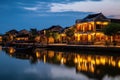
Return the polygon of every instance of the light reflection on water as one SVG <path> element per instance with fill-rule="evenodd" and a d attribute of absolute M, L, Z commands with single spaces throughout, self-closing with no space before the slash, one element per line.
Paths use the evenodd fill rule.
<path fill-rule="evenodd" d="M 22 51 L 12 50 L 13 48 L 8 49 L 4 49 L 0 51 L 0 80 L 9 80 L 7 79 L 16 80 L 38 80 L 91 80 L 95 79 L 98 80 L 120 80 L 120 56 L 104 55 L 87 54 L 72 52 L 63 52 L 50 50 L 42 49 L 37 49 L 32 52 L 28 51 Z"/>

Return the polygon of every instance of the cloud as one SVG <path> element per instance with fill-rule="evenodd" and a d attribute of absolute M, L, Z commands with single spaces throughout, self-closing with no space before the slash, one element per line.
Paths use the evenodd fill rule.
<path fill-rule="evenodd" d="M 52 12 L 41 13 L 35 14 L 38 16 L 60 16 L 73 17 L 81 17 L 82 16 L 83 17 L 91 13 L 92 12 L 75 12 L 69 11 L 67 12 L 54 12 L 50 13 Z"/>
<path fill-rule="evenodd" d="M 33 73 L 37 74 L 38 72 L 36 68 L 34 66 L 33 68 L 29 68 L 24 71 L 24 73 Z"/>
<path fill-rule="evenodd" d="M 63 66 L 64 67 L 53 66 L 55 67 L 51 67 L 51 75 L 54 79 L 58 80 L 56 79 L 65 79 L 69 80 L 67 79 L 72 80 L 89 80 L 87 76 L 80 73 L 81 74 L 76 74 L 75 69 L 68 69 Z M 69 73 L 69 74 L 68 75 L 68 73 Z"/>
<path fill-rule="evenodd" d="M 38 9 L 38 7 L 23 7 L 23 9 L 31 11 L 37 11 Z"/>
<path fill-rule="evenodd" d="M 109 15 L 106 17 L 113 18 L 118 18 L 119 20 L 120 16 L 120 15 Z"/>
<path fill-rule="evenodd" d="M 120 8 L 119 2 L 114 2 L 113 0 L 107 1 L 109 0 L 61 0 L 63 1 L 57 0 L 48 0 L 44 1 L 40 0 L 42 1 L 35 0 L 35 2 L 33 3 L 25 3 L 23 4 L 22 2 L 18 2 L 18 3 L 22 8 L 23 9 L 27 11 L 32 11 L 34 13 L 41 14 L 38 16 L 45 16 L 49 12 L 50 13 L 54 13 L 52 14 L 56 13 L 69 12 L 90 12 L 97 13 L 101 12 L 106 15 L 108 16 L 109 15 L 116 15 L 120 14 L 119 6 Z M 64 14 L 60 14 L 60 16 L 62 15 Z M 59 14 L 54 14 L 57 15 Z"/>
<path fill-rule="evenodd" d="M 105 80 L 120 80 L 120 76 L 118 76 L 114 77 L 114 78 L 107 75 L 102 79 Z"/>
<path fill-rule="evenodd" d="M 51 3 L 51 6 L 50 11 L 53 12 L 63 12 L 70 11 L 79 12 L 84 11 L 82 12 L 87 11 L 89 10 L 90 12 L 90 8 L 94 8 L 95 7 L 90 5 L 92 4 L 93 6 L 93 2 L 73 2 L 69 3 L 65 3 L 67 4 L 59 3 Z M 96 3 L 98 3 L 97 1 Z M 88 4 L 89 4 L 89 5 L 88 6 Z M 94 5 L 95 5 L 95 4 L 94 3 Z"/>
<path fill-rule="evenodd" d="M 28 4 L 19 2 L 18 2 L 18 4 L 20 7 L 21 8 L 28 11 L 41 12 L 47 12 L 49 9 L 50 8 L 49 3 L 45 2 L 39 2 L 29 4 L 31 3 Z"/>
<path fill-rule="evenodd" d="M 101 1 L 96 0 L 98 1 L 95 0 L 94 1 L 80 2 L 79 1 L 77 2 L 61 3 L 51 3 L 50 12 L 65 12 L 69 11 L 78 12 L 93 12 L 97 13 L 101 12 L 106 15 L 115 15 L 120 14 L 120 12 L 119 7 L 120 7 L 119 3 L 114 2 L 112 1 L 113 2 L 105 0 L 100 2 Z"/>
<path fill-rule="evenodd" d="M 77 6 L 74 5 L 74 6 L 72 5 L 73 3 L 86 2 L 86 1 L 92 1 L 93 2 L 93 1 L 102 1 L 102 0 L 62 0 L 62 1 L 61 0 L 46 0 L 46 1 L 43 1 L 43 0 L 40 1 L 36 0 L 32 3 L 32 2 L 31 3 L 29 2 L 29 3 L 25 2 L 24 3 L 21 1 L 21 2 L 16 2 L 19 5 L 24 8 L 22 9 L 29 10 L 29 11 L 41 11 L 41 10 L 46 12 L 46 11 L 51 11 L 51 12 L 54 12 L 55 11 L 55 12 L 63 12 L 63 11 L 77 11 L 74 9 L 73 8 L 77 8 Z M 63 7 L 64 9 L 62 9 L 58 7 Z M 57 9 L 55 10 L 55 6 Z M 64 5 L 67 5 L 64 7 Z M 69 5 L 71 5 L 71 7 Z M 67 7 L 66 9 L 65 7 Z M 71 7 L 73 7 L 72 9 Z M 57 5 L 57 6 L 56 6 Z M 68 7 L 67 6 L 68 6 Z M 69 7 L 69 8 L 68 8 Z"/>

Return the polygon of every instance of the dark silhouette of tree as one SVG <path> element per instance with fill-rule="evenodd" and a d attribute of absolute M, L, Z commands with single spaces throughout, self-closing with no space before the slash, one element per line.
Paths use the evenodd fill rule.
<path fill-rule="evenodd" d="M 110 23 L 108 26 L 103 29 L 104 34 L 109 36 L 113 36 L 113 43 L 115 43 L 116 42 L 114 36 L 115 38 L 115 35 L 120 33 L 120 24 L 118 23 Z"/>
<path fill-rule="evenodd" d="M 30 38 L 28 38 L 32 41 L 34 41 L 36 36 L 38 36 L 38 34 L 37 29 L 35 29 L 31 28 L 30 31 Z"/>
<path fill-rule="evenodd" d="M 72 26 L 66 30 L 65 33 L 66 34 L 68 43 L 70 42 L 74 35 L 75 31 L 75 27 L 73 26 Z"/>
<path fill-rule="evenodd" d="M 118 23 L 110 23 L 108 26 L 103 29 L 104 34 L 111 36 L 116 35 L 118 32 L 119 34 L 120 28 L 120 24 Z"/>

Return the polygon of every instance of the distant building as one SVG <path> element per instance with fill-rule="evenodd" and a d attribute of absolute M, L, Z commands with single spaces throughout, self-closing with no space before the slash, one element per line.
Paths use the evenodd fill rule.
<path fill-rule="evenodd" d="M 54 25 L 47 29 L 48 30 L 54 32 L 60 32 L 64 29 L 60 26 L 58 25 Z"/>
<path fill-rule="evenodd" d="M 17 35 L 15 40 L 18 41 L 28 41 L 29 39 L 29 35 L 27 34 L 20 34 L 22 35 Z"/>
<path fill-rule="evenodd" d="M 24 29 L 20 31 L 19 31 L 15 39 L 15 40 L 19 42 L 22 41 L 28 41 L 30 36 L 30 32 Z"/>

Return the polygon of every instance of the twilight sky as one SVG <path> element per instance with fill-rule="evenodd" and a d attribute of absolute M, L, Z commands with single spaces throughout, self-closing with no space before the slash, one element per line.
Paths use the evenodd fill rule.
<path fill-rule="evenodd" d="M 83 18 L 89 14 L 102 12 L 105 16 L 112 18 L 116 18 L 120 19 L 120 0 L 0 0 L 0 33 L 4 33 L 7 31 L 12 30 L 10 29 L 15 29 L 19 30 L 24 29 L 30 30 L 30 28 L 36 28 L 39 30 L 50 27 L 50 26 L 55 25 L 62 25 L 60 26 L 65 27 L 76 24 L 75 23 L 75 20 Z"/>

